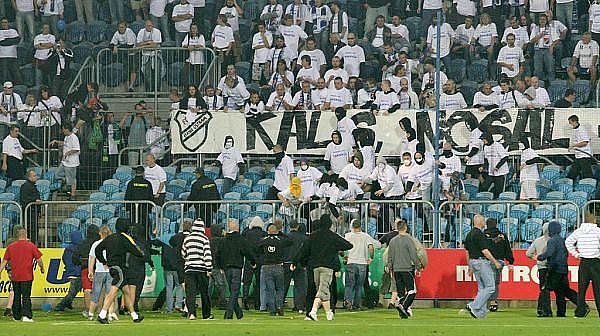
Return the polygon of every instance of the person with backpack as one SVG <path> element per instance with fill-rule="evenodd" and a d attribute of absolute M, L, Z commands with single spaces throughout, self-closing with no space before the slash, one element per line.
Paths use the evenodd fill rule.
<path fill-rule="evenodd" d="M 486 237 L 490 242 L 490 251 L 495 258 L 500 262 L 502 267 L 495 269 L 495 289 L 489 300 L 493 302 L 490 304 L 489 309 L 492 313 L 498 311 L 498 305 L 499 287 L 502 270 L 506 263 L 514 264 L 514 256 L 507 236 L 497 228 L 497 220 L 489 217 L 486 221 L 486 229 L 484 233 Z"/>
<path fill-rule="evenodd" d="M 385 263 L 385 271 L 389 273 L 393 273 L 399 297 L 397 302 L 395 302 L 395 306 L 398 311 L 400 318 L 406 319 L 412 316 L 412 311 L 409 311 L 416 295 L 416 291 L 415 272 L 420 271 L 421 267 L 421 263 L 417 255 L 417 249 L 414 240 L 407 232 L 407 224 L 404 220 L 396 221 L 396 226 L 398 231 L 398 235 L 390 240 L 388 251 L 388 257 Z"/>

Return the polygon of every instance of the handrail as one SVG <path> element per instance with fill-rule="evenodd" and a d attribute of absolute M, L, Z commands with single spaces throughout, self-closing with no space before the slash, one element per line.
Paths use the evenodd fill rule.
<path fill-rule="evenodd" d="M 165 141 L 165 139 L 169 140 L 170 136 L 171 130 L 169 129 L 161 136 L 151 143 L 144 146 L 132 146 L 126 147 L 120 150 L 119 153 L 118 161 L 119 165 L 122 165 L 122 157 L 124 153 L 134 151 L 139 151 L 140 158 L 141 158 L 144 151 L 146 151 L 154 146 L 159 143 Z M 171 146 L 171 142 L 169 141 L 169 147 Z"/>
<path fill-rule="evenodd" d="M 460 241 L 463 241 L 462 232 L 463 213 L 462 206 L 469 204 L 477 205 L 486 204 L 504 204 L 508 205 L 515 204 L 555 204 L 555 218 L 558 218 L 558 205 L 569 204 L 574 205 L 577 212 L 576 217 L 576 227 L 579 227 L 580 223 L 580 207 L 575 202 L 567 200 L 470 200 L 468 201 L 445 201 L 440 204 L 440 209 L 442 209 L 448 205 L 459 205 L 462 209 L 459 212 L 459 219 L 460 226 L 458 231 L 460 232 Z M 510 223 L 510 207 L 505 212 L 507 216 L 504 218 L 508 218 Z M 509 227 L 507 227 L 507 232 L 506 232 L 508 240 L 510 241 L 511 236 Z M 439 231 L 438 234 L 442 234 Z"/>
<path fill-rule="evenodd" d="M 95 60 L 92 56 L 88 56 L 77 73 L 68 89 L 67 94 L 70 95 L 78 90 L 81 85 L 85 82 L 94 81 L 93 75 L 97 72 L 94 71 L 95 64 Z M 88 67 L 91 67 L 91 71 L 88 73 L 92 74 L 92 78 L 88 79 L 88 81 L 83 80 L 84 71 L 88 71 Z"/>
<path fill-rule="evenodd" d="M 44 158 L 46 152 L 57 152 L 60 150 L 57 148 L 46 148 L 42 145 L 41 147 L 35 143 L 23 133 L 20 133 L 19 138 L 23 139 L 25 143 L 29 145 L 34 149 L 43 154 Z M 4 125 L 9 127 L 14 125 L 15 126 L 22 126 L 15 122 L 6 122 L 0 121 L 0 125 Z M 46 171 L 49 167 L 45 159 L 43 158 L 42 167 L 43 171 Z M 25 157 L 28 161 L 34 163 L 39 168 L 40 164 L 29 157 Z M 43 125 L 42 128 L 48 128 L 48 133 L 44 132 L 45 134 L 49 134 L 50 125 Z M 4 139 L 0 139 L 1 144 Z"/>
<path fill-rule="evenodd" d="M 22 226 L 23 226 L 24 221 L 23 220 L 22 212 L 23 213 L 21 205 L 15 201 L 0 201 L 0 214 L 4 215 L 4 207 L 12 205 L 17 207 L 19 209 L 19 213 L 18 220 L 16 224 Z M 2 242 L 2 237 L 0 234 L 0 246 L 1 248 L 3 241 Z M 10 229 L 11 229 L 15 226 L 11 224 Z M 11 232 L 9 232 L 9 237 L 11 234 Z"/>

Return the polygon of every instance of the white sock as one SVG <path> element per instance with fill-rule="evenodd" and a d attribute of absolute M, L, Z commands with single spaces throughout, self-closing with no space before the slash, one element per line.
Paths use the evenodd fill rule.
<path fill-rule="evenodd" d="M 88 311 L 88 315 L 91 316 L 95 315 L 94 314 L 92 311 Z"/>
<path fill-rule="evenodd" d="M 316 314 L 317 312 L 317 310 L 311 309 L 311 313 Z"/>
<path fill-rule="evenodd" d="M 104 319 L 107 317 L 107 310 L 102 309 L 99 314 L 99 316 L 98 314 L 99 318 Z"/>
<path fill-rule="evenodd" d="M 135 312 L 131 312 L 130 314 L 133 320 L 139 319 L 138 318 L 138 314 Z"/>

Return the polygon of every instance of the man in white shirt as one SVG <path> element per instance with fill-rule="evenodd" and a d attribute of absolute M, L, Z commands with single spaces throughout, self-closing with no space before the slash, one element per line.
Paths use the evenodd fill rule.
<path fill-rule="evenodd" d="M 585 32 L 580 40 L 575 47 L 571 63 L 567 70 L 568 75 L 571 82 L 576 81 L 576 74 L 580 75 L 580 76 L 589 74 L 590 78 L 590 87 L 595 88 L 599 52 L 599 46 L 597 42 L 593 40 L 590 32 Z"/>
<path fill-rule="evenodd" d="M 297 92 L 292 99 L 291 104 L 295 110 L 320 110 L 320 99 L 314 93 L 309 82 L 303 81 L 301 84 L 301 90 Z"/>
<path fill-rule="evenodd" d="M 227 18 L 227 22 L 233 30 L 234 42 L 233 54 L 236 62 L 240 62 L 241 52 L 241 45 L 240 34 L 239 19 L 243 14 L 243 9 L 238 5 L 236 0 L 225 0 L 225 6 L 220 10 L 219 15 L 223 15 Z"/>
<path fill-rule="evenodd" d="M 279 28 L 279 33 L 283 36 L 286 46 L 288 46 L 293 53 L 295 57 L 294 58 L 298 55 L 298 51 L 300 40 L 305 40 L 309 37 L 300 26 L 293 24 L 293 20 L 291 15 L 285 14 L 282 20 L 282 24 Z"/>
<path fill-rule="evenodd" d="M 392 23 L 385 25 L 390 29 L 391 33 L 390 38 L 390 43 L 393 45 L 399 45 L 399 51 L 403 51 L 407 52 L 410 47 L 410 37 L 408 28 L 405 25 L 401 24 L 401 20 L 399 16 L 396 15 L 392 17 Z"/>
<path fill-rule="evenodd" d="M 501 91 L 499 94 L 499 107 L 503 109 L 513 108 L 518 107 L 526 107 L 528 104 L 522 93 L 512 88 L 511 80 L 507 78 L 503 78 L 500 82 Z"/>
<path fill-rule="evenodd" d="M 160 84 L 162 80 L 155 81 L 155 71 L 161 71 L 162 65 L 161 58 L 153 57 L 157 54 L 155 48 L 158 48 L 162 42 L 162 36 L 161 31 L 155 28 L 152 20 L 145 20 L 145 27 L 138 32 L 136 40 L 136 47 L 142 49 L 141 69 L 144 76 L 144 83 L 146 92 L 151 92 L 157 89 L 160 90 Z"/>
<path fill-rule="evenodd" d="M 18 126 L 14 125 L 10 126 L 9 134 L 3 139 L 2 146 L 2 170 L 6 176 L 10 181 L 23 178 L 25 172 L 23 162 L 23 154 L 36 153 L 36 149 L 25 150 L 21 145 L 19 140 L 20 130 Z"/>
<path fill-rule="evenodd" d="M 336 56 L 340 57 L 343 61 L 344 68 L 347 72 L 349 76 L 360 77 L 360 68 L 361 64 L 365 62 L 365 56 L 364 51 L 362 47 L 356 44 L 356 37 L 354 33 L 348 33 L 348 44 L 340 49 L 336 54 Z"/>
<path fill-rule="evenodd" d="M 190 31 L 190 26 L 194 17 L 194 6 L 187 1 L 189 0 L 181 0 L 179 4 L 175 5 L 172 11 L 171 18 L 174 23 L 174 25 L 176 32 L 176 41 L 178 46 L 181 45 L 185 37 Z"/>
<path fill-rule="evenodd" d="M 533 23 L 534 22 L 538 19 L 541 14 L 546 13 L 550 8 L 550 3 L 553 1 L 545 0 L 530 0 L 528 1 L 529 5 L 529 13 L 530 19 Z"/>
<path fill-rule="evenodd" d="M 600 44 L 600 1 L 594 0 L 591 4 L 588 11 L 589 17 L 589 30 L 591 31 L 593 39 Z"/>
<path fill-rule="evenodd" d="M 551 103 L 548 93 L 545 88 L 539 86 L 539 80 L 536 76 L 532 76 L 530 80 L 530 90 L 532 87 L 535 91 L 535 96 L 532 102 L 530 107 L 548 107 Z"/>
<path fill-rule="evenodd" d="M 169 29 L 169 17 L 166 13 L 165 9 L 169 0 L 149 0 L 149 11 L 150 17 L 155 27 L 160 27 L 164 42 L 165 41 L 171 41 Z"/>
<path fill-rule="evenodd" d="M 6 80 L 11 80 L 17 83 L 21 83 L 22 81 L 20 70 L 17 60 L 17 46 L 20 42 L 21 38 L 17 30 L 10 28 L 8 19 L 3 17 L 0 21 L 0 78 L 4 78 Z"/>
<path fill-rule="evenodd" d="M 481 187 L 481 191 L 488 191 L 493 183 L 494 186 L 492 191 L 494 195 L 494 199 L 498 199 L 499 195 L 504 191 L 506 181 L 506 177 L 509 172 L 508 159 L 509 158 L 507 149 L 501 143 L 494 141 L 492 133 L 487 130 L 483 132 L 482 138 L 484 146 L 483 151 L 484 157 L 487 164 L 485 168 L 487 172 L 487 177 Z M 484 171 L 484 167 L 480 167 L 480 171 Z"/>
<path fill-rule="evenodd" d="M 470 16 L 466 16 L 463 24 L 458 25 L 455 32 L 455 42 L 452 47 L 452 53 L 455 54 L 459 52 L 463 55 L 463 57 L 468 63 L 474 52 L 474 47 L 472 43 L 475 33 L 475 29 L 472 24 L 474 19 Z"/>
<path fill-rule="evenodd" d="M 343 86 L 342 77 L 337 77 L 334 81 L 334 89 L 328 89 L 328 94 L 323 107 L 324 110 L 334 110 L 339 107 L 347 109 L 351 108 L 353 104 L 352 96 L 349 90 Z"/>
<path fill-rule="evenodd" d="M 523 50 L 515 45 L 515 35 L 510 32 L 507 36 L 507 45 L 501 48 L 497 58 L 497 63 L 501 68 L 501 73 L 506 74 L 510 78 L 521 77 L 524 71 L 525 67 L 525 60 Z"/>
<path fill-rule="evenodd" d="M 294 0 L 285 8 L 285 14 L 293 16 L 292 17 L 293 24 L 299 26 L 304 30 L 306 21 L 309 19 L 309 15 L 310 11 L 308 6 L 301 1 L 303 0 Z"/>
<path fill-rule="evenodd" d="M 64 186 L 70 186 L 70 192 L 68 192 L 69 198 L 70 201 L 74 200 L 77 188 L 77 168 L 80 164 L 79 158 L 80 152 L 80 145 L 78 137 L 73 133 L 71 125 L 65 124 L 62 127 L 63 135 L 65 136 L 63 141 L 54 140 L 49 143 L 49 147 L 55 144 L 58 146 L 62 146 L 62 160 L 56 173 L 56 177 L 63 180 Z"/>
<path fill-rule="evenodd" d="M 131 30 L 131 28 L 127 27 L 127 23 L 123 21 L 118 23 L 117 30 L 112 37 L 109 45 L 113 54 L 119 54 L 119 50 L 124 49 L 134 49 L 137 39 L 136 33 Z M 139 55 L 134 52 L 129 52 L 126 57 L 129 58 L 123 61 L 127 61 L 129 69 L 129 85 L 128 89 L 130 92 L 134 91 L 134 87 L 137 77 L 138 68 L 137 67 Z"/>
<path fill-rule="evenodd" d="M 319 103 L 320 106 L 323 107 L 325 103 L 326 99 L 328 95 L 328 90 L 325 86 L 325 82 L 324 78 L 320 78 L 317 80 L 317 84 L 315 89 L 313 89 L 313 94 Z"/>
<path fill-rule="evenodd" d="M 537 187 L 536 185 L 539 180 L 538 163 L 545 163 L 530 146 L 528 138 L 524 135 L 519 142 L 523 144 L 523 149 L 521 156 L 519 174 L 519 179 L 521 184 L 520 195 L 520 200 L 533 200 L 538 199 Z"/>
<path fill-rule="evenodd" d="M 227 17 L 223 14 L 219 14 L 217 18 L 217 24 L 214 29 L 211 36 L 212 46 L 215 50 L 216 54 L 223 59 L 223 63 L 228 64 L 233 64 L 232 57 L 232 51 L 234 47 L 235 43 L 234 32 L 231 26 L 228 25 Z"/>
<path fill-rule="evenodd" d="M 268 194 L 266 199 L 273 200 L 278 199 L 277 194 L 286 189 L 289 188 L 291 180 L 295 176 L 295 171 L 293 161 L 289 156 L 285 154 L 281 145 L 278 144 L 273 147 L 273 152 L 275 159 L 275 176 L 273 185 Z"/>
<path fill-rule="evenodd" d="M 505 29 L 501 41 L 503 44 L 507 44 L 507 36 L 512 33 L 515 37 L 515 46 L 520 47 L 525 53 L 530 40 L 529 36 L 528 27 L 520 25 L 519 18 L 515 16 L 510 18 L 510 26 Z"/>
<path fill-rule="evenodd" d="M 539 16 L 539 25 L 532 25 L 531 34 L 531 42 L 534 46 L 534 74 L 539 78 L 551 81 L 555 79 L 554 62 L 553 53 L 554 46 L 560 42 L 560 40 L 555 40 L 553 36 L 551 27 L 548 24 L 548 19 L 545 13 Z"/>
<path fill-rule="evenodd" d="M 256 83 L 260 83 L 264 78 L 268 78 L 268 76 L 265 76 L 265 66 L 268 61 L 270 54 L 271 46 L 273 42 L 273 37 L 271 32 L 267 31 L 264 23 L 260 22 L 258 25 L 258 31 L 253 37 L 252 44 L 252 48 L 254 52 L 252 68 L 252 81 Z"/>
<path fill-rule="evenodd" d="M 346 12 L 341 9 L 340 4 L 334 1 L 329 4 L 332 13 L 330 22 L 329 23 L 329 34 L 338 33 L 340 40 L 344 43 L 348 43 L 349 20 Z"/>
<path fill-rule="evenodd" d="M 479 109 L 480 112 L 483 112 L 498 108 L 499 100 L 498 93 L 493 91 L 490 82 L 483 82 L 481 91 L 476 92 L 474 96 L 473 103 L 473 107 Z"/>
<path fill-rule="evenodd" d="M 3 84 L 3 90 L 0 94 L 0 121 L 8 124 L 9 123 L 14 122 L 17 116 L 17 112 L 21 110 L 23 106 L 21 98 L 17 93 L 13 92 L 13 82 L 8 81 Z M 0 124 L 0 139 L 7 135 L 7 125 Z"/>
<path fill-rule="evenodd" d="M 328 89 L 335 89 L 335 78 L 341 78 L 344 86 L 348 83 L 349 76 L 346 70 L 340 67 L 341 65 L 341 60 L 339 56 L 334 56 L 331 61 L 332 65 L 331 69 L 327 70 L 323 78 L 325 79 L 325 84 Z"/>
<path fill-rule="evenodd" d="M 440 57 L 446 68 L 450 67 L 450 58 L 449 56 L 452 45 L 453 40 L 455 37 L 455 32 L 449 24 L 442 21 L 442 25 L 440 28 L 441 39 L 440 42 L 440 49 L 439 51 Z M 436 49 L 437 47 L 437 20 L 435 15 L 434 15 L 432 23 L 427 30 L 427 52 L 430 57 L 435 57 L 438 52 Z"/>
<path fill-rule="evenodd" d="M 276 33 L 279 29 L 280 22 L 284 12 L 283 6 L 276 1 L 278 0 L 269 0 L 269 3 L 264 6 L 260 15 L 260 19 L 264 22 L 266 29 L 272 33 Z"/>
<path fill-rule="evenodd" d="M 494 53 L 496 43 L 498 36 L 496 25 L 495 23 L 491 22 L 491 19 L 489 15 L 484 13 L 480 18 L 480 22 L 476 28 L 473 39 L 477 41 L 476 52 L 480 55 L 488 60 L 488 64 L 491 64 L 493 60 L 492 58 Z"/>
<path fill-rule="evenodd" d="M 221 166 L 222 175 L 224 179 L 222 194 L 226 194 L 230 191 L 238 177 L 240 171 L 240 167 L 243 167 L 244 161 L 240 151 L 234 147 L 234 139 L 230 134 L 225 137 L 224 147 L 223 149 L 217 158 L 217 160 Z"/>
<path fill-rule="evenodd" d="M 35 34 L 35 15 L 34 17 L 35 9 L 35 4 L 33 0 L 13 0 L 12 5 L 15 10 L 16 29 L 25 41 L 30 41 L 34 38 Z M 27 28 L 27 35 L 25 32 L 25 28 Z"/>
<path fill-rule="evenodd" d="M 277 84 L 275 91 L 271 93 L 271 94 L 265 106 L 267 111 L 288 111 L 293 109 L 292 100 L 290 93 L 285 90 L 284 84 L 279 83 L 281 84 Z"/>
<path fill-rule="evenodd" d="M 436 89 L 441 86 L 442 88 L 448 80 L 446 74 L 442 71 L 440 71 L 440 83 L 436 83 L 434 88 L 434 83 L 436 78 L 434 62 L 433 58 L 426 58 L 424 62 L 424 74 L 423 74 L 421 90 L 424 91 L 428 88 L 432 88 Z"/>
<path fill-rule="evenodd" d="M 320 50 L 324 49 L 328 42 L 328 28 L 329 22 L 332 18 L 332 14 L 331 10 L 328 6 L 323 4 L 324 0 L 315 0 L 310 8 L 310 16 L 308 21 L 310 22 L 313 36 L 316 41 L 317 46 Z"/>
<path fill-rule="evenodd" d="M 289 70 L 291 67 L 292 60 L 296 58 L 296 54 L 286 45 L 283 37 L 279 35 L 274 37 L 274 43 L 273 47 L 269 51 L 269 55 L 265 66 L 266 72 L 265 74 L 266 78 L 270 78 L 273 73 L 277 72 L 277 65 L 278 61 L 283 60 L 286 64 L 286 66 Z"/>
<path fill-rule="evenodd" d="M 431 24 L 437 20 L 435 15 L 438 11 L 442 9 L 442 5 L 443 1 L 441 0 L 418 0 L 417 14 L 421 14 L 421 29 L 422 39 L 427 38 L 428 34 L 428 29 Z"/>
<path fill-rule="evenodd" d="M 43 24 L 41 33 L 35 36 L 34 41 L 34 47 L 36 50 L 34 56 L 34 64 L 41 72 L 43 78 L 36 77 L 36 84 L 44 84 L 48 85 L 52 82 L 50 76 L 50 67 L 45 66 L 48 62 L 49 56 L 52 50 L 56 45 L 56 39 L 54 35 L 50 34 L 50 26 L 47 24 Z"/>
<path fill-rule="evenodd" d="M 579 117 L 576 115 L 571 115 L 568 119 L 569 124 L 573 130 L 569 145 L 569 151 L 575 155 L 575 160 L 572 165 L 567 176 L 568 177 L 575 181 L 578 177 L 582 179 L 585 178 L 592 178 L 593 176 L 591 168 L 593 164 L 592 162 L 593 154 L 591 144 L 591 138 L 585 126 L 584 126 L 579 123 Z"/>
<path fill-rule="evenodd" d="M 303 82 L 307 82 L 312 86 L 310 87 L 315 87 L 317 81 L 320 77 L 319 71 L 317 67 L 311 63 L 312 61 L 309 55 L 303 55 L 301 58 L 301 63 L 302 67 L 299 70 L 296 76 L 296 84 L 302 84 Z"/>
<path fill-rule="evenodd" d="M 348 148 L 352 148 L 355 144 L 355 140 L 353 136 L 353 132 L 357 127 L 353 120 L 348 116 L 345 108 L 341 107 L 337 107 L 334 112 L 337 120 L 336 130 L 340 132 L 342 139 L 342 144 Z"/>
<path fill-rule="evenodd" d="M 322 50 L 316 48 L 316 41 L 314 37 L 308 37 L 306 40 L 306 45 L 304 50 L 300 52 L 298 56 L 297 65 L 301 65 L 301 60 L 302 56 L 307 55 L 311 58 L 311 62 L 314 68 L 318 69 L 319 73 L 323 73 L 326 69 L 327 65 L 327 61 L 324 54 Z"/>
<path fill-rule="evenodd" d="M 444 86 L 444 91 L 440 98 L 440 109 L 444 109 L 448 111 L 452 111 L 458 109 L 462 109 L 467 107 L 467 104 L 462 94 L 462 93 L 456 91 L 456 85 L 454 80 L 449 79 Z"/>
<path fill-rule="evenodd" d="M 166 194 L 166 186 L 167 176 L 165 170 L 160 166 L 156 162 L 156 157 L 152 154 L 147 154 L 145 160 L 146 165 L 145 169 L 144 174 L 145 179 L 151 183 L 154 197 L 154 203 L 160 206 L 164 203 Z"/>
<path fill-rule="evenodd" d="M 332 140 L 327 146 L 325 152 L 324 160 L 326 165 L 326 169 L 334 174 L 339 174 L 346 165 L 350 162 L 351 152 L 351 148 L 342 142 L 343 139 L 341 133 L 337 130 L 332 132 L 331 138 Z"/>
<path fill-rule="evenodd" d="M 400 90 L 398 93 L 398 97 L 399 101 L 400 109 L 419 109 L 419 100 L 417 95 L 412 89 L 409 85 L 407 78 L 400 78 Z"/>

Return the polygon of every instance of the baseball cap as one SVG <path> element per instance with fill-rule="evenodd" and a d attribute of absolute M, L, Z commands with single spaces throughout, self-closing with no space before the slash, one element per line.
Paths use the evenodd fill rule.
<path fill-rule="evenodd" d="M 13 88 L 13 83 L 10 81 L 6 81 L 5 83 L 4 81 L 3 88 Z"/>

